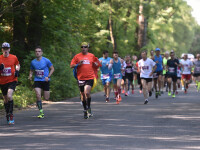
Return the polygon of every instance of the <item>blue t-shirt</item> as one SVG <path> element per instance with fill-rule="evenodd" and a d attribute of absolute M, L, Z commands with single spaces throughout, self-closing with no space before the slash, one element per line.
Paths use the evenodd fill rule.
<path fill-rule="evenodd" d="M 48 59 L 44 57 L 41 57 L 43 58 L 39 61 L 36 59 L 35 59 L 31 61 L 31 65 L 30 69 L 35 71 L 35 74 L 34 81 L 45 81 L 45 77 L 48 77 L 49 73 L 49 69 L 52 65 L 51 61 Z"/>
<path fill-rule="evenodd" d="M 163 65 L 162 67 L 163 60 L 161 55 L 160 54 L 158 58 L 155 54 L 154 58 L 154 62 L 158 61 L 158 62 L 157 64 L 156 62 L 157 68 L 155 72 L 162 71 L 163 69 Z"/>
<path fill-rule="evenodd" d="M 108 57 L 105 59 L 102 57 L 98 59 L 100 60 L 98 61 L 102 61 L 102 67 L 100 67 L 101 74 L 107 74 L 112 72 L 113 71 L 108 69 L 108 66 L 105 65 L 108 64 L 109 64 L 111 59 L 112 58 Z"/>

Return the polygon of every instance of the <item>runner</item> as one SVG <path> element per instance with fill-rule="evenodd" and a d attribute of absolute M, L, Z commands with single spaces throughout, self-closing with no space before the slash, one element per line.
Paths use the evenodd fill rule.
<path fill-rule="evenodd" d="M 152 94 L 151 90 L 152 86 L 152 76 L 157 67 L 155 62 L 151 59 L 147 58 L 147 52 L 145 51 L 144 50 L 141 54 L 142 58 L 138 63 L 138 67 L 140 74 L 141 81 L 143 89 L 143 93 L 145 100 L 144 104 L 147 104 L 148 103 L 148 99 L 147 90 L 149 93 L 149 98 Z"/>
<path fill-rule="evenodd" d="M 197 92 L 199 92 L 200 88 L 200 54 L 197 54 L 196 56 L 197 58 L 194 62 L 194 77 L 196 78 L 197 84 Z"/>
<path fill-rule="evenodd" d="M 163 63 L 162 56 L 160 54 L 160 49 L 158 48 L 155 49 L 156 55 L 154 57 L 154 62 L 156 62 L 157 68 L 155 72 L 154 73 L 154 87 L 156 91 L 155 96 L 157 99 L 159 95 L 160 97 L 161 95 L 161 87 L 162 79 L 163 67 Z M 158 88 L 157 86 L 158 84 Z"/>
<path fill-rule="evenodd" d="M 108 67 L 111 59 L 112 58 L 108 57 L 108 51 L 104 51 L 103 53 L 103 57 L 99 58 L 99 60 L 102 65 L 102 67 L 100 67 L 101 72 L 101 76 L 102 84 L 103 84 L 106 97 L 106 102 L 109 102 L 110 92 L 110 84 L 112 80 L 112 70 L 109 70 Z"/>
<path fill-rule="evenodd" d="M 78 83 L 81 94 L 81 98 L 84 110 L 84 118 L 87 119 L 92 116 L 91 109 L 91 94 L 90 96 L 92 86 L 93 86 L 95 75 L 94 71 L 93 66 L 94 65 L 98 66 L 98 63 L 94 55 L 93 54 L 88 52 L 89 45 L 87 42 L 83 42 L 81 45 L 81 50 L 82 50 L 79 54 L 75 55 L 71 62 L 70 67 L 73 68 L 77 66 L 77 73 Z"/>
<path fill-rule="evenodd" d="M 168 51 L 166 52 L 165 53 L 163 60 L 163 74 L 162 79 L 161 90 L 161 94 L 165 93 L 163 92 L 164 90 L 163 91 L 164 87 L 166 87 L 166 91 L 168 90 L 167 83 L 166 85 L 167 81 L 166 71 L 167 61 L 169 58 L 169 52 Z"/>
<path fill-rule="evenodd" d="M 132 94 L 134 94 L 134 90 L 133 79 L 133 75 L 134 67 L 132 63 L 130 55 L 127 55 L 126 58 L 126 62 L 125 73 L 126 87 L 126 91 L 125 96 L 128 96 L 129 94 L 129 88 L 131 84 L 132 90 Z"/>
<path fill-rule="evenodd" d="M 11 54 L 10 53 L 10 44 L 5 42 L 2 45 L 2 55 L 0 55 L 0 85 L 3 96 L 4 102 L 4 107 L 5 107 L 7 123 L 10 124 L 10 125 L 15 123 L 13 115 L 13 94 L 15 90 L 17 82 L 17 78 L 19 75 L 20 65 L 18 60 L 16 56 Z"/>
<path fill-rule="evenodd" d="M 177 87 L 180 88 L 181 82 L 181 69 L 180 64 L 177 68 Z M 178 94 L 178 90 L 176 90 L 176 96 Z"/>
<path fill-rule="evenodd" d="M 119 104 L 121 100 L 122 100 L 120 95 L 121 93 L 121 85 L 122 75 L 121 71 L 123 70 L 123 65 L 120 64 L 123 64 L 123 60 L 122 59 L 118 57 L 118 52 L 114 51 L 116 52 L 113 52 L 113 59 L 110 60 L 109 69 L 111 69 L 112 67 L 113 71 L 113 78 L 114 90 L 116 99 L 116 103 Z"/>
<path fill-rule="evenodd" d="M 122 59 L 123 60 L 123 64 L 120 65 L 123 66 L 123 70 L 122 70 L 122 81 L 121 81 L 121 89 L 122 89 L 122 94 L 125 94 L 125 90 L 126 90 L 126 78 L 125 78 L 125 68 L 126 68 L 126 63 L 125 62 L 126 61 L 126 57 L 124 59 Z M 124 61 L 125 60 L 125 61 Z"/>
<path fill-rule="evenodd" d="M 172 97 L 175 98 L 176 87 L 177 77 L 177 68 L 179 64 L 179 60 L 177 59 L 175 59 L 175 54 L 173 51 L 171 52 L 170 53 L 171 60 L 170 58 L 167 62 L 167 70 L 168 86 L 169 90 L 168 91 L 168 95 L 171 96 L 171 84 L 173 80 L 173 92 Z"/>
<path fill-rule="evenodd" d="M 132 56 L 132 60 L 134 60 L 132 62 L 134 67 L 133 74 L 134 78 L 133 83 L 134 86 L 136 87 L 138 83 L 137 82 L 137 69 L 136 65 L 137 61 L 138 61 L 137 56 L 133 55 L 135 56 Z"/>
<path fill-rule="evenodd" d="M 186 54 L 184 54 L 184 59 L 180 62 L 182 69 L 182 78 L 184 85 L 184 92 L 187 93 L 188 86 L 190 82 L 191 76 L 191 70 L 193 65 L 191 61 L 188 59 L 188 55 Z"/>
<path fill-rule="evenodd" d="M 49 100 L 50 94 L 50 78 L 54 71 L 54 68 L 50 60 L 42 56 L 43 55 L 43 51 L 41 47 L 36 47 L 35 50 L 35 54 L 36 58 L 33 60 L 31 62 L 29 76 L 29 80 L 32 80 L 33 72 L 34 74 L 34 90 L 36 95 L 37 103 L 36 101 L 40 114 L 39 112 L 38 118 L 44 118 L 44 114 L 42 106 L 42 97 L 41 99 L 42 91 L 43 89 L 44 93 L 44 98 L 45 100 Z M 50 72 L 49 70 L 50 68 Z"/>

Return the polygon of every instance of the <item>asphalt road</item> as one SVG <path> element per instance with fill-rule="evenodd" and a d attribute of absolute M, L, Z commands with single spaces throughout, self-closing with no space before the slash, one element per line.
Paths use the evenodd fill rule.
<path fill-rule="evenodd" d="M 15 115 L 15 125 L 7 125 L 4 115 L 0 120 L 0 149 L 11 150 L 11 149 L 26 150 L 40 149 L 65 150 L 138 150 L 152 150 L 150 149 L 165 150 L 169 149 L 178 150 L 200 150 L 200 93 L 196 92 L 194 85 L 191 85 L 188 94 L 184 94 L 181 90 L 174 100 L 165 93 L 157 99 L 155 99 L 154 95 L 149 99 L 149 103 L 145 106 L 143 95 L 136 89 L 135 94 L 127 97 L 122 96 L 122 101 L 118 106 L 115 102 L 113 97 L 109 103 L 105 103 L 103 93 L 101 92 L 92 95 L 92 109 L 94 116 L 88 120 L 83 119 L 83 110 L 78 97 L 66 100 L 66 101 L 49 104 L 44 106 L 45 119 L 37 119 L 38 111 L 36 107 L 16 112 Z"/>

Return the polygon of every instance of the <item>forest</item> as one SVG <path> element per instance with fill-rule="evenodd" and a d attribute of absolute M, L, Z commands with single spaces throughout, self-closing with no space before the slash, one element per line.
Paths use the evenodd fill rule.
<path fill-rule="evenodd" d="M 0 43 L 7 42 L 11 43 L 11 53 L 17 56 L 20 62 L 21 66 L 19 82 L 14 95 L 15 106 L 21 108 L 26 106 L 35 102 L 35 96 L 32 85 L 33 83 L 28 80 L 31 60 L 35 58 L 34 49 L 37 46 L 42 46 L 44 54 L 43 56 L 49 58 L 55 67 L 55 71 L 52 76 L 51 81 L 51 101 L 57 101 L 72 97 L 78 96 L 79 92 L 76 81 L 73 76 L 72 70 L 69 65 L 74 55 L 80 52 L 80 45 L 84 40 L 90 44 L 90 52 L 101 58 L 103 50 L 108 50 L 111 57 L 112 51 L 118 51 L 120 56 L 123 57 L 128 54 L 139 56 L 142 50 L 146 50 L 149 52 L 157 47 L 161 48 L 161 53 L 167 51 L 174 50 L 179 58 L 182 53 L 191 53 L 196 54 L 200 49 L 200 27 L 192 16 L 192 8 L 183 0 L 0 0 Z M 94 92 L 102 89 L 99 83 Z M 1 96 L 0 107 L 3 108 L 3 101 Z"/>

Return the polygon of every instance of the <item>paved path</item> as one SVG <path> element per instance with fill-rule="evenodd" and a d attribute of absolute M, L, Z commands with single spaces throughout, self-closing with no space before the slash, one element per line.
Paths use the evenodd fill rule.
<path fill-rule="evenodd" d="M 44 107 L 46 118 L 44 119 L 39 119 L 35 117 L 38 113 L 37 109 L 33 108 L 15 113 L 15 118 L 16 124 L 13 126 L 6 125 L 5 120 L 1 115 L 0 124 L 0 149 L 10 150 L 11 149 L 16 149 L 20 150 L 27 149 L 31 150 L 36 149 L 43 149 L 78 150 L 147 150 L 154 149 L 165 150 L 169 149 L 178 150 L 200 150 L 200 93 L 196 93 L 194 86 L 194 84 L 186 95 L 181 90 L 175 99 L 168 97 L 166 93 L 157 99 L 152 96 L 148 105 L 144 105 L 143 95 L 139 94 L 139 90 L 136 90 L 135 94 L 128 97 L 121 96 L 123 99 L 120 105 L 116 105 L 113 99 L 108 103 L 104 103 L 103 92 L 92 95 L 92 109 L 95 117 L 86 120 L 83 119 L 82 106 L 80 106 L 79 98 L 73 98 L 66 101 L 49 104 Z"/>

